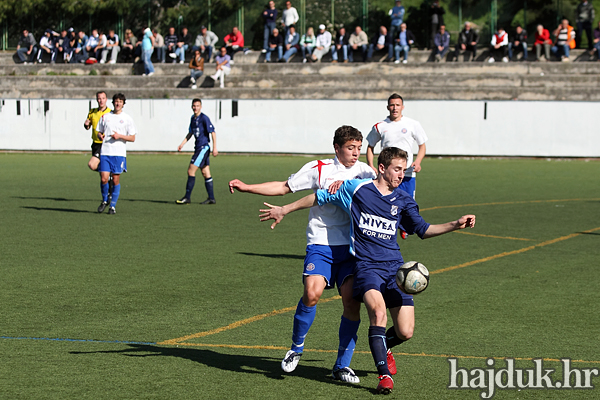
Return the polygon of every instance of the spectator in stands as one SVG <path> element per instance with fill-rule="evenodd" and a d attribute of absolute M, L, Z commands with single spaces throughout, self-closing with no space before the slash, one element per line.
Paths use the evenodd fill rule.
<path fill-rule="evenodd" d="M 134 60 L 136 46 L 137 44 L 137 39 L 131 30 L 132 29 L 126 29 L 122 46 L 121 53 L 121 59 L 125 62 L 130 62 Z"/>
<path fill-rule="evenodd" d="M 63 57 L 64 63 L 74 63 L 78 62 L 78 58 L 75 52 L 77 49 L 77 38 L 69 34 L 64 40 L 62 44 Z"/>
<path fill-rule="evenodd" d="M 107 58 L 110 51 L 111 57 L 109 64 L 115 64 L 120 50 L 120 43 L 119 38 L 115 31 L 111 29 L 106 39 L 106 47 L 102 50 L 100 63 L 106 63 Z"/>
<path fill-rule="evenodd" d="M 499 27 L 496 33 L 492 37 L 490 48 L 491 55 L 488 61 L 490 63 L 496 62 L 496 59 L 500 60 L 503 62 L 509 62 L 508 55 L 508 35 L 503 27 Z"/>
<path fill-rule="evenodd" d="M 395 63 L 398 64 L 400 63 L 400 53 L 403 52 L 403 59 L 402 63 L 406 64 L 408 59 L 408 52 L 410 51 L 410 47 L 415 43 L 415 37 L 411 31 L 407 29 L 406 23 L 402 23 L 400 27 L 400 31 L 394 47 L 395 51 Z M 449 34 L 448 36 L 448 47 L 449 45 Z M 445 52 L 448 52 L 447 48 Z"/>
<path fill-rule="evenodd" d="M 595 10 L 593 5 L 589 1 L 585 0 L 578 5 L 576 13 L 577 16 L 576 21 L 577 30 L 576 33 L 576 47 L 581 49 L 581 41 L 583 37 L 583 31 L 585 31 L 588 43 L 587 51 L 591 51 L 595 48 L 593 46 L 592 27 L 595 17 Z"/>
<path fill-rule="evenodd" d="M 561 61 L 565 62 L 569 62 L 569 57 L 570 49 L 574 49 L 576 45 L 575 40 L 575 36 L 576 34 L 572 26 L 570 26 L 567 19 L 563 19 L 560 24 L 555 30 L 553 34 L 556 38 L 555 45 L 551 49 L 552 53 L 554 53 L 557 57 L 561 56 Z"/>
<path fill-rule="evenodd" d="M 328 53 L 330 49 L 332 41 L 332 37 L 331 33 L 326 30 L 326 26 L 323 24 L 319 24 L 319 33 L 316 39 L 316 46 L 311 57 L 314 62 L 320 61 L 324 55 Z"/>
<path fill-rule="evenodd" d="M 155 29 L 151 32 L 153 32 L 154 42 L 154 48 L 156 52 L 156 56 L 157 60 L 161 63 L 165 63 L 166 57 L 166 49 L 167 49 L 165 44 L 164 37 Z"/>
<path fill-rule="evenodd" d="M 262 16 L 264 20 L 263 48 L 261 52 L 266 53 L 269 46 L 269 39 L 272 34 L 273 30 L 276 26 L 277 12 L 274 1 L 269 1 L 267 6 L 263 12 Z"/>
<path fill-rule="evenodd" d="M 145 28 L 143 36 L 141 46 L 141 55 L 144 66 L 144 72 L 143 76 L 152 76 L 154 73 L 154 68 L 151 59 L 155 44 L 154 32 L 149 29 L 151 28 Z"/>
<path fill-rule="evenodd" d="M 362 56 L 362 61 L 366 63 L 368 52 L 368 46 L 369 42 L 367 34 L 362 29 L 360 26 L 356 26 L 355 31 L 350 35 L 349 44 L 349 53 L 348 57 L 350 62 L 353 62 L 353 55 L 354 51 L 360 48 Z"/>
<path fill-rule="evenodd" d="M 57 52 L 57 48 L 54 44 L 54 37 L 59 35 L 57 33 L 49 29 L 47 29 L 44 34 L 44 36 L 40 39 L 38 52 L 37 57 L 37 62 L 42 64 L 42 55 L 45 53 L 50 55 L 50 62 L 54 65 Z"/>
<path fill-rule="evenodd" d="M 405 9 L 400 0 L 396 0 L 393 8 L 389 10 L 389 14 L 391 19 L 390 30 L 390 35 L 393 39 L 397 38 L 400 31 L 400 27 L 403 22 L 405 13 Z M 391 60 L 391 51 L 389 57 Z"/>
<path fill-rule="evenodd" d="M 284 41 L 283 37 L 279 32 L 278 28 L 274 28 L 270 36 L 267 51 L 264 62 L 271 62 L 271 53 L 277 50 L 278 57 L 278 61 L 281 61 L 283 56 L 283 47 Z"/>
<path fill-rule="evenodd" d="M 166 52 L 172 60 L 172 63 L 176 63 L 176 58 L 177 56 L 175 52 L 177 48 L 177 43 L 179 39 L 177 35 L 175 33 L 175 28 L 170 26 L 169 31 L 169 32 L 164 38 L 166 48 Z"/>
<path fill-rule="evenodd" d="M 91 34 L 88 39 L 85 46 L 87 54 L 94 57 L 96 56 L 96 49 L 99 43 L 99 33 L 97 29 L 93 29 Z"/>
<path fill-rule="evenodd" d="M 24 29 L 22 34 L 17 45 L 17 55 L 21 61 L 25 64 L 32 61 L 34 54 L 34 50 L 36 47 L 36 41 L 32 33 L 31 33 L 26 29 Z"/>
<path fill-rule="evenodd" d="M 455 57 L 454 61 L 458 61 L 460 54 L 468 51 L 472 53 L 472 60 L 476 60 L 477 46 L 479 36 L 475 29 L 472 29 L 472 25 L 470 21 L 466 21 L 464 27 L 459 34 L 458 40 L 455 51 Z"/>
<path fill-rule="evenodd" d="M 300 37 L 296 30 L 294 25 L 288 26 L 288 32 L 285 37 L 284 44 L 284 48 L 285 52 L 283 56 L 283 61 L 288 63 L 292 56 L 297 53 L 299 47 L 298 45 L 300 41 Z"/>
<path fill-rule="evenodd" d="M 442 25 L 444 25 L 444 19 L 443 15 L 445 14 L 445 10 L 439 6 L 439 0 L 434 0 L 431 7 L 430 12 L 430 48 L 436 48 L 435 42 L 435 38 L 437 34 L 438 34 L 440 30 Z"/>
<path fill-rule="evenodd" d="M 242 34 L 239 30 L 237 26 L 234 26 L 231 33 L 225 36 L 224 40 L 227 53 L 232 60 L 235 53 L 244 50 L 244 38 Z"/>
<path fill-rule="evenodd" d="M 215 58 L 216 64 L 216 73 L 210 76 L 215 81 L 220 78 L 220 88 L 224 88 L 224 76 L 229 74 L 231 70 L 231 63 L 230 65 L 231 57 L 227 53 L 227 48 L 225 46 L 221 47 L 220 52 Z"/>
<path fill-rule="evenodd" d="M 308 27 L 306 34 L 303 35 L 300 41 L 300 47 L 302 51 L 303 63 L 307 63 L 307 55 L 311 57 L 314 50 L 316 46 L 316 39 L 313 27 Z"/>
<path fill-rule="evenodd" d="M 386 27 L 382 25 L 377 33 L 373 37 L 369 46 L 367 57 L 367 61 L 372 61 L 372 58 L 375 51 L 379 51 L 384 50 L 392 45 L 389 40 Z"/>
<path fill-rule="evenodd" d="M 88 57 L 87 48 L 86 50 L 86 45 L 89 39 L 87 35 L 86 35 L 84 31 L 79 31 L 78 34 L 77 44 L 78 48 L 77 54 L 78 56 L 78 62 L 84 62 Z"/>
<path fill-rule="evenodd" d="M 181 33 L 178 38 L 177 46 L 175 52 L 179 59 L 179 64 L 184 64 L 185 58 L 185 54 L 191 44 L 191 35 L 190 35 L 187 27 L 183 27 Z"/>
<path fill-rule="evenodd" d="M 289 28 L 295 25 L 299 20 L 299 16 L 296 8 L 292 7 L 291 1 L 287 0 L 285 3 L 286 8 L 282 11 L 282 17 L 281 21 L 284 27 L 283 37 L 287 37 L 289 32 Z"/>
<path fill-rule="evenodd" d="M 201 26 L 201 32 L 196 38 L 194 46 L 192 48 L 193 53 L 194 51 L 199 49 L 201 53 L 205 58 L 205 60 L 209 63 L 212 56 L 213 50 L 217 43 L 219 38 L 214 32 L 208 30 L 206 26 Z"/>
<path fill-rule="evenodd" d="M 541 56 L 542 46 L 544 49 L 545 57 L 545 61 L 550 61 L 550 55 L 552 43 L 549 31 L 543 27 L 540 23 L 536 28 L 535 39 L 533 46 L 536 52 L 536 61 L 541 61 Z"/>
<path fill-rule="evenodd" d="M 596 51 L 597 59 L 599 62 L 600 60 L 600 23 L 599 21 L 598 26 L 594 31 L 594 37 L 593 41 L 594 45 L 594 50 Z"/>
<path fill-rule="evenodd" d="M 98 30 L 98 45 L 96 46 L 95 53 L 95 57 L 97 60 L 101 60 L 101 56 L 103 52 L 106 48 L 107 42 L 107 38 L 105 34 L 104 34 L 102 30 Z"/>
<path fill-rule="evenodd" d="M 64 48 L 69 46 L 69 38 L 68 40 L 67 30 L 62 30 L 57 38 L 55 38 L 54 43 L 57 50 L 57 58 L 59 61 L 62 57 L 63 61 L 65 61 L 65 56 L 64 58 L 65 53 Z"/>
<path fill-rule="evenodd" d="M 332 44 L 331 49 L 332 59 L 332 63 L 337 63 L 338 61 L 339 54 L 341 51 L 342 57 L 344 63 L 348 63 L 348 47 L 350 35 L 346 31 L 345 27 L 341 27 L 337 32 L 335 41 Z"/>
<path fill-rule="evenodd" d="M 521 51 L 523 52 L 523 56 L 522 61 L 527 61 L 528 54 L 527 43 L 527 31 L 522 28 L 521 25 L 517 25 L 512 41 L 508 45 L 508 54 L 509 60 L 512 60 L 514 55 Z"/>
<path fill-rule="evenodd" d="M 444 58 L 447 53 L 449 49 L 450 43 L 450 34 L 445 30 L 445 25 L 441 25 L 439 31 L 436 35 L 434 39 L 434 43 L 435 47 L 434 51 L 435 59 L 438 63 Z"/>
<path fill-rule="evenodd" d="M 196 89 L 197 87 L 196 83 L 199 78 L 203 75 L 204 69 L 204 59 L 201 53 L 200 49 L 196 49 L 192 58 L 189 63 L 190 75 L 190 80 L 192 84 L 192 89 Z"/>

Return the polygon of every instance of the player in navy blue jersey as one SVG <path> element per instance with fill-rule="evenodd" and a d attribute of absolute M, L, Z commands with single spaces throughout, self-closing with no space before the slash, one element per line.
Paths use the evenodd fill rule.
<path fill-rule="evenodd" d="M 393 388 L 393 382 L 386 358 L 387 350 L 411 338 L 414 330 L 414 304 L 412 296 L 402 293 L 396 284 L 395 276 L 403 261 L 397 240 L 398 228 L 410 234 L 415 234 L 424 239 L 461 229 L 475 227 L 475 215 L 464 215 L 457 220 L 443 224 L 432 225 L 425 222 L 419 213 L 418 205 L 410 195 L 398 188 L 407 168 L 407 152 L 394 147 L 389 147 L 381 151 L 378 160 L 378 174 L 375 180 L 366 179 L 345 181 L 333 195 L 328 190 L 320 190 L 293 203 L 282 207 L 268 206 L 271 208 L 261 210 L 261 221 L 274 219 L 273 228 L 289 212 L 317 205 L 334 204 L 345 210 L 352 217 L 350 251 L 357 259 L 354 275 L 353 295 L 358 300 L 364 302 L 370 319 L 369 344 L 379 375 L 378 393 L 388 394 Z M 394 326 L 386 334 L 387 316 L 386 308 L 390 309 Z"/>
<path fill-rule="evenodd" d="M 195 184 L 195 178 L 196 172 L 199 168 L 205 180 L 205 185 L 209 198 L 200 204 L 216 204 L 213 188 L 213 180 L 211 175 L 209 166 L 210 146 L 210 136 L 212 136 L 213 148 L 212 153 L 215 158 L 218 155 L 215 130 L 208 116 L 202 113 L 202 103 L 200 99 L 196 98 L 192 100 L 192 109 L 194 114 L 191 118 L 188 134 L 178 147 L 178 151 L 181 151 L 183 147 L 193 135 L 195 138 L 195 151 L 190 163 L 188 170 L 188 176 L 185 196 L 175 202 L 178 204 L 189 204 L 191 201 L 191 194 Z"/>

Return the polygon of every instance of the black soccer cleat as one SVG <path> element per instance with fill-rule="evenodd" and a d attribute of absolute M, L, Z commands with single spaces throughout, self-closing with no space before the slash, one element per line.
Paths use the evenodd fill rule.
<path fill-rule="evenodd" d="M 216 204 L 216 200 L 215 199 L 211 199 L 209 198 L 203 202 L 199 203 L 203 205 L 210 204 Z"/>
<path fill-rule="evenodd" d="M 191 202 L 190 198 L 184 197 L 178 200 L 176 200 L 176 203 L 179 204 L 190 204 Z"/>
<path fill-rule="evenodd" d="M 116 212 L 115 207 L 110 207 L 108 213 L 109 215 L 113 215 L 117 213 Z"/>
<path fill-rule="evenodd" d="M 106 208 L 107 207 L 109 203 L 103 201 L 100 205 L 97 210 L 99 214 L 100 213 L 103 213 Z"/>

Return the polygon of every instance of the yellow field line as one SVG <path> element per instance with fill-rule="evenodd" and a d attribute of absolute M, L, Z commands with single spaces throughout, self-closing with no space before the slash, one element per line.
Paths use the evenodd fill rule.
<path fill-rule="evenodd" d="M 296 309 L 296 306 L 294 306 L 272 311 L 268 313 L 258 315 L 242 320 L 233 323 L 226 326 L 207 331 L 200 332 L 175 339 L 171 339 L 156 344 L 169 344 L 174 345 L 187 340 L 203 337 L 229 330 L 234 329 L 247 324 L 261 320 L 265 318 L 285 313 Z M 341 299 L 340 295 L 329 298 L 320 300 L 319 304 L 326 303 L 335 300 Z"/>
<path fill-rule="evenodd" d="M 295 310 L 296 306 L 293 306 L 258 315 L 242 320 L 233 323 L 226 326 L 207 331 L 200 332 L 182 337 L 168 340 L 157 343 L 163 345 L 175 345 L 188 340 L 207 336 L 234 329 L 247 324 L 261 320 L 265 318 Z M 462 268 L 489 261 L 500 258 L 525 252 L 539 247 L 543 247 L 552 244 L 578 236 L 584 233 L 590 233 L 600 229 L 600 227 L 589 230 L 579 233 L 575 233 L 547 241 L 521 249 L 502 253 L 476 260 L 461 264 L 433 271 L 430 272 L 431 275 Z M 323 299 L 318 303 L 324 303 L 335 300 L 340 299 L 342 296 L 334 296 L 327 299 Z"/>
<path fill-rule="evenodd" d="M 233 349 L 267 350 L 289 350 L 289 346 L 287 347 L 282 346 L 246 345 L 218 344 L 192 343 L 176 343 L 177 346 L 196 347 L 230 348 Z M 506 356 L 499 357 L 495 356 L 486 357 L 482 356 L 465 356 L 457 355 L 437 354 L 415 353 L 408 353 L 394 352 L 394 356 L 421 357 L 448 358 L 471 359 L 485 359 L 492 358 L 498 360 L 509 358 L 520 361 L 529 361 L 535 358 L 512 357 Z M 339 350 L 327 349 L 304 349 L 303 352 L 328 353 L 337 353 Z M 600 364 L 600 361 L 588 360 L 570 360 L 574 363 Z M 544 361 L 556 362 L 560 362 L 560 359 L 548 358 L 543 358 Z M 354 354 L 371 354 L 371 351 L 360 351 L 356 350 Z M 156 344 L 167 344 L 165 342 Z"/>
<path fill-rule="evenodd" d="M 469 235 L 483 237 L 495 238 L 500 239 L 504 239 L 522 241 L 534 241 L 534 239 L 521 238 L 507 237 L 491 235 L 479 234 L 469 232 L 461 231 L 456 231 L 453 233 L 457 233 Z"/>
<path fill-rule="evenodd" d="M 470 204 L 456 205 L 438 206 L 420 209 L 420 211 L 425 211 L 441 209 L 452 208 L 470 207 L 477 206 L 502 205 L 521 204 L 544 203 L 568 202 L 577 201 L 599 201 L 600 198 L 584 199 L 566 199 L 544 200 L 518 201 L 506 202 L 494 202 L 488 203 Z"/>
<path fill-rule="evenodd" d="M 536 244 L 528 247 L 512 251 L 502 253 L 480 259 L 449 267 L 437 270 L 430 272 L 431 275 L 436 274 L 470 266 L 481 263 L 489 261 L 511 255 L 518 254 L 537 248 L 542 247 L 579 236 L 586 233 L 590 233 L 595 231 L 600 230 L 600 226 L 580 233 L 575 233 Z"/>

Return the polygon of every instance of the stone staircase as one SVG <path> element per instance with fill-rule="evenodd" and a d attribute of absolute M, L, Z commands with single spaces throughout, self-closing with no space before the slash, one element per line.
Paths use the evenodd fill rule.
<path fill-rule="evenodd" d="M 141 76 L 140 65 L 122 64 L 39 64 L 29 65 L 15 64 L 12 53 L 0 53 L 0 98 L 93 98 L 96 91 L 105 90 L 111 94 L 118 91 L 125 93 L 128 98 L 191 98 L 276 99 L 386 99 L 391 92 L 397 92 L 412 100 L 545 100 L 600 101 L 600 62 L 588 61 L 590 57 L 585 51 L 573 51 L 572 62 L 537 62 L 525 61 L 490 64 L 484 61 L 466 62 L 427 62 L 431 55 L 428 51 L 413 50 L 410 54 L 408 65 L 379 61 L 385 55 L 379 54 L 376 63 L 332 63 L 327 59 L 320 63 L 303 63 L 298 55 L 289 63 L 263 63 L 264 57 L 260 52 L 238 53 L 230 75 L 225 80 L 225 89 L 214 87 L 214 81 L 208 76 L 214 72 L 215 64 L 207 62 L 204 75 L 198 82 L 198 89 L 191 89 L 188 65 L 154 63 L 156 74 L 150 78 Z M 477 60 L 484 60 L 488 57 L 483 51 Z"/>

